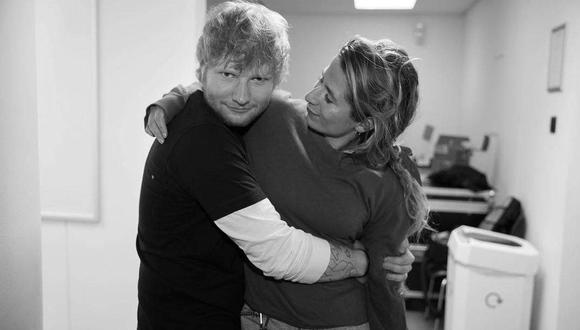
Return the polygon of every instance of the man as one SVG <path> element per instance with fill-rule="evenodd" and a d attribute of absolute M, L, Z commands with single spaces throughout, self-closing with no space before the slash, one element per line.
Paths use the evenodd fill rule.
<path fill-rule="evenodd" d="M 137 248 L 140 258 L 138 328 L 143 329 L 233 329 L 239 327 L 239 314 L 243 301 L 243 274 L 241 249 L 252 263 L 268 276 L 305 283 L 334 280 L 364 275 L 367 261 L 363 251 L 328 242 L 288 226 L 280 217 L 255 181 L 249 167 L 241 137 L 244 128 L 265 110 L 287 67 L 289 46 L 287 36 L 287 23 L 280 15 L 259 5 L 246 3 L 225 3 L 212 10 L 196 48 L 200 67 L 197 73 L 203 90 L 191 96 L 183 112 L 171 124 L 172 133 L 163 144 L 154 143 L 147 159 L 142 184 Z"/>

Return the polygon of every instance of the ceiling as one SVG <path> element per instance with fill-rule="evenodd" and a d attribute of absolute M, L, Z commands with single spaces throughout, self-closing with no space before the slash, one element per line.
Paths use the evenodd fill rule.
<path fill-rule="evenodd" d="M 402 10 L 390 11 L 386 10 L 372 11 L 365 10 L 363 11 L 354 9 L 353 0 L 260 0 L 260 2 L 270 8 L 279 12 L 284 15 L 299 14 L 374 14 L 378 13 L 383 14 L 408 14 L 412 15 L 419 14 L 442 14 L 463 15 L 476 2 L 481 0 L 417 0 L 414 10 Z M 222 1 L 218 0 L 207 0 L 208 8 Z"/>

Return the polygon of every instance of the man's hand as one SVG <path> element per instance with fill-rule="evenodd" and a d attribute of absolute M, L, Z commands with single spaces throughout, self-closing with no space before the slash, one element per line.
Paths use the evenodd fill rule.
<path fill-rule="evenodd" d="M 383 264 L 383 269 L 387 270 L 387 274 L 386 276 L 387 280 L 401 282 L 405 281 L 409 273 L 412 269 L 412 263 L 414 262 L 415 258 L 409 249 L 409 243 L 406 238 L 402 243 L 399 249 L 401 255 L 397 256 L 388 256 L 384 259 Z"/>
<path fill-rule="evenodd" d="M 167 137 L 166 116 L 164 109 L 156 105 L 151 105 L 148 110 L 148 117 L 147 124 L 145 128 L 146 133 L 156 138 L 159 143 L 163 144 L 166 137 Z"/>
<path fill-rule="evenodd" d="M 362 243 L 360 241 L 356 240 L 353 245 L 353 249 L 355 249 L 359 251 L 363 251 L 365 253 L 365 257 L 369 257 L 366 254 L 366 249 Z M 363 273 L 357 277 L 356 278 L 359 282 L 364 284 L 365 283 L 367 282 L 367 278 L 366 274 L 368 269 L 368 259 L 367 262 L 366 268 L 365 268 Z"/>
<path fill-rule="evenodd" d="M 329 242 L 330 244 L 330 260 L 326 270 L 318 281 L 319 282 L 326 282 L 339 280 L 352 277 L 358 278 L 366 274 L 368 267 L 368 258 L 366 253 L 363 249 L 351 248 L 338 243 Z"/>

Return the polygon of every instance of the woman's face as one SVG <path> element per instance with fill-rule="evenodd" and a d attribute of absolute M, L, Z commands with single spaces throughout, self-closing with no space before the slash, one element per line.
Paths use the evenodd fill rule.
<path fill-rule="evenodd" d="M 352 108 L 345 98 L 347 87 L 346 77 L 340 66 L 338 57 L 335 57 L 330 66 L 325 69 L 321 77 L 312 90 L 307 94 L 305 98 L 308 103 L 307 108 L 307 121 L 310 128 L 315 131 L 325 136 L 334 147 L 338 149 L 344 146 L 355 137 L 355 127 L 359 124 L 351 118 Z"/>

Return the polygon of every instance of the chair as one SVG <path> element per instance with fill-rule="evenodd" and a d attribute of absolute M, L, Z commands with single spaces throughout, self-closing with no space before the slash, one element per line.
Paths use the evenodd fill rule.
<path fill-rule="evenodd" d="M 434 329 L 438 330 L 441 322 L 444 316 L 444 299 L 447 282 L 446 278 L 447 274 L 447 261 L 448 253 L 447 242 L 450 235 L 449 231 L 431 234 L 431 240 L 425 252 L 421 267 L 422 283 L 424 293 L 425 307 L 425 317 L 433 317 L 435 320 Z M 481 223 L 479 228 L 512 235 L 522 238 L 524 237 L 526 227 L 524 214 L 519 200 L 514 197 L 509 197 L 501 204 L 494 206 Z M 434 291 L 438 283 L 439 289 L 437 293 Z M 432 302 L 436 299 L 436 303 Z"/>

